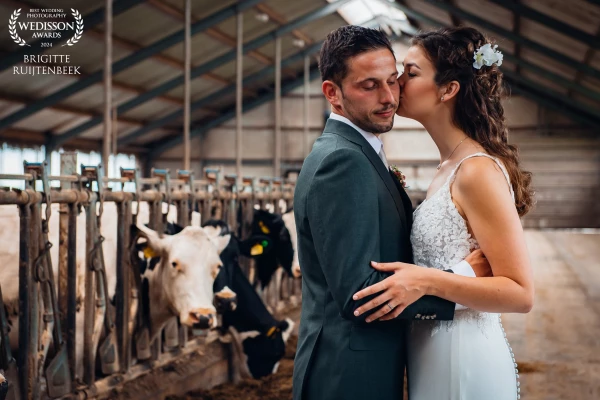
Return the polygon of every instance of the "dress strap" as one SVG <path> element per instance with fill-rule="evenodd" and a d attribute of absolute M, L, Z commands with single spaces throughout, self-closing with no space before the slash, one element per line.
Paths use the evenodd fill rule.
<path fill-rule="evenodd" d="M 479 153 L 475 153 L 467 156 L 458 162 L 452 171 L 449 176 L 449 182 L 451 183 L 454 181 L 456 172 L 464 160 L 475 157 L 481 156 L 489 158 L 493 160 L 500 168 L 506 178 L 513 201 L 515 200 L 515 196 L 510 180 L 510 178 L 506 169 L 499 159 L 486 153 L 480 152 Z"/>

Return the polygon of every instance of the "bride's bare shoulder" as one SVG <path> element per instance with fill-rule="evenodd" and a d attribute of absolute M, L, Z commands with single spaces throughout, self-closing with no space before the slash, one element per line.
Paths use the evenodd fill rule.
<path fill-rule="evenodd" d="M 469 158 L 463 161 L 457 171 L 452 190 L 452 195 L 455 200 L 462 205 L 475 205 L 477 204 L 491 206 L 499 201 L 503 202 L 505 201 L 512 202 L 507 180 L 502 170 L 496 161 L 488 157 L 482 156 Z"/>

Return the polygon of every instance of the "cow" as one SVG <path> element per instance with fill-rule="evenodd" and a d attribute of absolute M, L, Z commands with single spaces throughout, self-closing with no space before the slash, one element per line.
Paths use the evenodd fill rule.
<path fill-rule="evenodd" d="M 8 392 L 9 387 L 9 383 L 4 376 L 5 375 L 0 374 L 0 400 L 5 400 L 6 397 Z"/>
<path fill-rule="evenodd" d="M 144 271 L 143 280 L 149 307 L 150 339 L 154 339 L 173 316 L 179 317 L 180 322 L 184 325 L 202 329 L 215 328 L 217 323 L 217 311 L 213 303 L 213 284 L 222 264 L 219 254 L 229 245 L 230 235 L 220 236 L 202 228 L 190 226 L 183 229 L 178 234 L 160 236 L 157 232 L 141 224 L 136 224 L 138 234 L 147 240 L 147 245 L 152 256 L 160 259 L 153 268 L 149 268 Z M 225 288 L 226 292 L 234 294 Z"/>
<path fill-rule="evenodd" d="M 14 232 L 19 232 L 20 220 L 17 206 L 11 205 L 1 205 L 0 210 L 0 244 L 0 282 L 2 286 L 2 294 L 7 313 L 10 329 L 9 338 L 10 346 L 14 353 L 18 353 L 18 329 L 19 263 L 19 235 Z M 80 212 L 77 217 L 76 258 L 76 295 L 77 313 L 76 317 L 77 341 L 76 345 L 77 363 L 76 369 L 81 375 L 83 370 L 83 341 L 84 321 L 83 314 L 84 310 L 86 261 L 86 217 L 85 212 Z M 105 239 L 102 245 L 103 250 L 109 298 L 114 296 L 116 285 L 116 255 L 117 211 L 114 203 L 105 203 L 101 221 L 102 233 Z M 48 242 L 53 244 L 50 251 L 54 281 L 58 283 L 59 216 L 60 204 L 52 203 L 51 208 L 51 217 L 48 224 Z M 46 206 L 42 205 L 40 214 L 45 215 Z"/>
<path fill-rule="evenodd" d="M 269 252 L 256 257 L 257 277 L 262 289 L 268 286 L 276 270 L 280 267 L 291 276 L 293 276 L 292 267 L 294 256 L 294 249 L 292 243 L 291 235 L 281 215 L 264 210 L 259 209 L 254 211 L 254 215 L 251 227 L 251 231 L 252 235 L 264 235 L 268 237 L 273 241 L 274 251 Z"/>
<path fill-rule="evenodd" d="M 274 251 L 272 242 L 266 235 L 254 235 L 245 240 L 239 240 L 236 236 L 232 235 L 229 227 L 224 221 L 216 220 L 209 220 L 203 224 L 203 229 L 213 229 L 216 234 L 223 236 L 231 235 L 229 243 L 220 255 L 223 265 L 214 283 L 213 290 L 216 294 L 226 288 L 236 293 L 237 299 L 237 308 L 223 311 L 222 331 L 226 331 L 229 327 L 233 327 L 240 335 L 250 374 L 255 378 L 260 378 L 276 372 L 280 361 L 285 352 L 285 345 L 295 325 L 292 319 L 278 320 L 273 317 L 239 266 L 239 256 L 254 257 Z M 174 232 L 181 230 L 177 225 L 171 224 L 169 231 Z"/>
<path fill-rule="evenodd" d="M 166 251 L 167 259 L 174 257 L 180 258 L 178 267 L 171 266 L 173 270 L 186 271 L 190 257 L 195 264 L 192 270 L 201 270 L 205 264 L 209 266 L 206 274 L 193 272 L 181 285 L 181 279 L 163 279 L 171 276 L 166 272 L 148 272 L 146 282 L 149 287 L 149 308 L 154 311 L 153 337 L 157 336 L 164 319 L 174 315 L 182 318 L 182 323 L 192 326 L 214 326 L 216 322 L 214 307 L 212 305 L 212 284 L 216 270 L 220 262 L 219 247 L 224 248 L 227 244 L 227 237 L 211 237 L 198 227 L 182 235 L 182 244 L 174 243 L 158 240 L 155 232 L 146 228 L 143 224 L 149 222 L 149 211 L 147 203 L 142 202 L 138 208 L 134 202 L 133 209 L 138 210 L 137 221 L 141 232 L 162 251 Z M 0 207 L 0 244 L 0 284 L 10 326 L 9 341 L 14 354 L 18 353 L 18 341 L 19 243 L 19 214 L 17 206 L 4 205 Z M 86 215 L 81 211 L 77 217 L 76 258 L 76 299 L 77 303 L 76 322 L 76 373 L 80 378 L 83 373 L 83 352 L 84 312 L 86 261 Z M 102 245 L 107 282 L 108 295 L 111 300 L 114 296 L 116 287 L 117 225 L 117 211 L 115 203 L 107 202 L 103 204 L 103 212 L 101 220 L 101 232 L 104 239 Z M 52 203 L 51 208 L 52 215 L 49 221 L 48 241 L 54 245 L 50 251 L 54 281 L 58 283 L 59 204 Z M 181 249 L 184 243 L 190 243 L 196 250 L 192 256 Z M 132 301 L 130 315 L 137 313 L 137 301 Z M 170 206 L 168 219 L 173 218 L 175 207 Z M 40 214 L 45 215 L 45 204 Z M 163 203 L 163 212 L 167 211 Z M 132 323 L 129 332 L 133 331 Z M 211 245 L 206 245 L 209 239 Z M 158 268 L 165 271 L 169 269 Z"/>
<path fill-rule="evenodd" d="M 296 225 L 294 215 L 293 209 L 290 209 L 282 215 L 282 219 L 289 233 L 291 241 L 293 252 L 292 269 L 291 267 L 293 278 L 301 278 L 301 272 L 298 254 L 297 235 Z"/>

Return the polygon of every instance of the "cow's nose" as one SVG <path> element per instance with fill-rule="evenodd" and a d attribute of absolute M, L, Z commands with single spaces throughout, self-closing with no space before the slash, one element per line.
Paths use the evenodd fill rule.
<path fill-rule="evenodd" d="M 234 311 L 237 307 L 237 295 L 227 287 L 215 294 L 214 299 L 214 304 L 216 308 L 219 313 L 224 313 L 228 311 Z"/>
<path fill-rule="evenodd" d="M 199 329 L 208 329 L 213 327 L 215 321 L 214 320 L 215 316 L 212 312 L 192 311 L 190 314 L 190 320 L 194 321 L 193 327 Z"/>
<path fill-rule="evenodd" d="M 300 278 L 302 275 L 301 270 L 299 265 L 294 265 L 292 268 L 292 272 L 295 278 Z"/>

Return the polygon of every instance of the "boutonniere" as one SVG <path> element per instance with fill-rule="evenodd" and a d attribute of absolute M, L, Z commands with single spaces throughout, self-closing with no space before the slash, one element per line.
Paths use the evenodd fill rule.
<path fill-rule="evenodd" d="M 406 182 L 406 178 L 405 176 L 397 166 L 393 165 L 390 168 L 392 172 L 398 180 L 403 188 L 408 189 L 409 187 Z"/>

